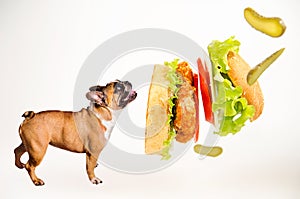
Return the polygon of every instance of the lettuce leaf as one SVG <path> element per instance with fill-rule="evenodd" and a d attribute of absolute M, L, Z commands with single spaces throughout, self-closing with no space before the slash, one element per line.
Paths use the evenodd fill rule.
<path fill-rule="evenodd" d="M 164 141 L 163 146 L 164 144 L 164 147 L 161 154 L 163 160 L 167 160 L 172 157 L 171 156 L 169 152 L 170 149 L 173 141 L 176 135 L 176 132 L 173 126 L 173 125 L 172 121 L 174 116 L 172 111 L 174 106 L 175 106 L 174 101 L 178 98 L 177 94 L 179 89 L 178 85 L 182 84 L 182 80 L 177 76 L 176 70 L 178 66 L 179 59 L 175 59 L 171 62 L 165 62 L 164 65 L 168 66 L 169 70 L 167 74 L 167 78 L 170 82 L 168 86 L 172 94 L 169 99 L 168 102 L 169 107 L 168 112 L 168 119 L 167 121 L 169 125 L 170 126 L 168 139 Z"/>
<path fill-rule="evenodd" d="M 238 54 L 240 43 L 239 41 L 234 39 L 234 37 L 231 37 L 223 42 L 218 41 L 214 41 L 208 46 L 208 50 L 213 66 L 213 72 L 217 93 L 216 98 L 212 106 L 213 112 L 218 114 L 217 115 L 221 118 L 219 130 L 218 132 L 214 132 L 222 136 L 225 136 L 231 133 L 235 134 L 240 131 L 247 121 L 254 116 L 255 110 L 254 106 L 248 104 L 247 99 L 242 96 L 243 91 L 240 86 L 235 87 L 232 83 L 227 74 L 230 69 L 227 62 L 227 55 L 230 50 Z"/>
<path fill-rule="evenodd" d="M 227 62 L 227 55 L 229 51 L 231 51 L 237 53 L 238 53 L 239 49 L 240 43 L 237 39 L 236 41 L 233 36 L 231 37 L 223 42 L 222 42 L 215 40 L 208 46 L 209 55 L 212 62 L 215 67 L 215 70 L 222 73 L 227 74 L 228 70 L 230 69 Z M 217 73 L 214 75 L 218 75 Z"/>

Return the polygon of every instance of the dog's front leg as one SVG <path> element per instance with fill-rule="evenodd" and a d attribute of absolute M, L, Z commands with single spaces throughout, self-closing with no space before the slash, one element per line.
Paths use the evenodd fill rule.
<path fill-rule="evenodd" d="M 92 154 L 88 153 L 86 153 L 86 168 L 89 179 L 93 184 L 97 184 L 102 183 L 102 179 L 101 181 L 98 177 L 95 176 L 94 170 L 97 165 L 97 158 L 95 158 Z"/>

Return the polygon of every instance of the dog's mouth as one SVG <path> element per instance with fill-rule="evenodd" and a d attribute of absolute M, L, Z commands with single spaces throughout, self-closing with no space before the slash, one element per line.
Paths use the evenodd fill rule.
<path fill-rule="evenodd" d="M 126 94 L 124 95 L 123 96 L 120 100 L 122 106 L 126 106 L 126 105 L 134 100 L 136 100 L 134 99 L 138 96 L 137 95 L 136 91 L 132 90 L 129 91 L 123 94 Z"/>
<path fill-rule="evenodd" d="M 134 99 L 138 96 L 137 95 L 136 91 L 133 90 L 132 89 L 124 100 L 127 101 L 128 101 L 128 103 L 132 102 L 134 100 L 136 100 Z"/>

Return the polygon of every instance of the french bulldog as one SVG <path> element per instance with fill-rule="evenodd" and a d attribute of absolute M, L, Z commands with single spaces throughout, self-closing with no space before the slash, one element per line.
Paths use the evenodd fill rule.
<path fill-rule="evenodd" d="M 95 176 L 94 169 L 97 165 L 97 161 L 100 154 L 109 139 L 110 135 L 115 124 L 118 112 L 124 108 L 137 97 L 137 93 L 132 88 L 132 84 L 127 81 L 116 80 L 107 84 L 106 86 L 94 86 L 90 88 L 86 95 L 87 99 L 90 100 L 90 106 L 82 109 L 78 112 L 64 111 L 44 111 L 37 113 L 30 111 L 25 112 L 22 116 L 25 118 L 19 128 L 19 133 L 22 143 L 14 150 L 15 158 L 15 165 L 19 168 L 25 168 L 35 186 L 44 185 L 44 181 L 37 177 L 35 173 L 35 169 L 41 162 L 46 152 L 48 145 L 50 145 L 73 152 L 82 153 L 86 153 L 86 170 L 90 181 L 94 184 L 102 183 L 102 180 Z M 20 161 L 21 157 L 26 151 L 29 156 L 28 162 L 25 164 Z"/>

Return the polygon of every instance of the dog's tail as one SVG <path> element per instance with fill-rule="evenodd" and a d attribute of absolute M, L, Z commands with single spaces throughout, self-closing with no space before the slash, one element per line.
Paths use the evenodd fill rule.
<path fill-rule="evenodd" d="M 22 117 L 26 118 L 24 119 L 27 120 L 28 120 L 34 117 L 35 115 L 36 114 L 32 111 L 25 111 L 27 112 L 23 113 Z"/>

